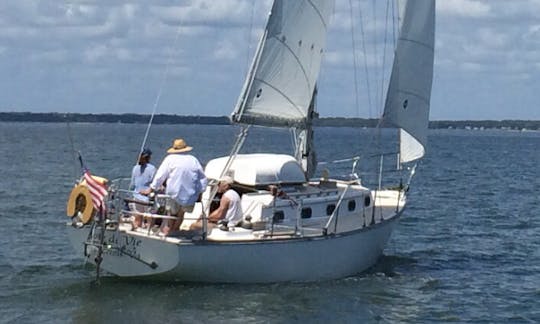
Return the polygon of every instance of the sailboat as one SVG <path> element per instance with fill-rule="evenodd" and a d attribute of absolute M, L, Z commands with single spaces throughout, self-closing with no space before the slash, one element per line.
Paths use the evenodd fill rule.
<path fill-rule="evenodd" d="M 313 120 L 316 116 L 317 82 L 325 50 L 327 29 L 335 4 L 330 0 L 275 0 L 231 119 L 241 130 L 229 156 L 213 158 L 205 166 L 206 177 L 216 180 L 228 175 L 234 179 L 233 187 L 241 194 L 242 223 L 235 227 L 208 229 L 206 216 L 215 198 L 216 184 L 212 181 L 192 212 L 185 215 L 185 221 L 203 219 L 203 231 L 198 235 L 161 236 L 148 229 L 133 229 L 130 223 L 124 220 L 135 213 L 151 220 L 171 218 L 161 211 L 168 197 L 159 194 L 144 212 L 130 211 L 123 207 L 131 192 L 113 180 L 107 183 L 104 205 L 99 208 L 92 207 L 90 200 L 95 197 L 86 189 L 104 188 L 106 180 L 86 175 L 72 191 L 68 211 L 71 221 L 67 223 L 70 240 L 77 251 L 96 267 L 116 276 L 195 282 L 249 283 L 300 282 L 335 279 L 358 274 L 376 263 L 406 206 L 409 181 L 389 188 L 366 188 L 359 177 L 352 176 L 348 179 L 332 179 L 326 174 L 314 178 L 317 165 L 313 137 Z M 425 155 L 434 54 L 435 0 L 408 0 L 404 6 L 382 121 L 399 129 L 399 165 L 413 165 L 408 169 L 412 178 L 415 163 Z M 239 153 L 252 126 L 292 129 L 295 136 L 296 149 L 290 155 L 271 153 Z"/>

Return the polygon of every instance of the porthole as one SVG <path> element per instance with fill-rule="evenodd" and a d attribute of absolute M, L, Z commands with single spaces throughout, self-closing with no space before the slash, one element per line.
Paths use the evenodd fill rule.
<path fill-rule="evenodd" d="M 371 203 L 371 199 L 370 196 L 366 196 L 364 199 L 364 203 L 365 207 L 369 207 L 370 203 Z"/>
<path fill-rule="evenodd" d="M 308 207 L 301 209 L 301 218 L 305 219 L 313 217 L 312 216 L 312 209 Z"/>
<path fill-rule="evenodd" d="M 350 200 L 348 203 L 348 210 L 350 211 L 354 211 L 356 207 L 356 203 L 355 200 Z"/>
<path fill-rule="evenodd" d="M 335 210 L 336 206 L 335 204 L 331 204 L 327 206 L 326 211 L 326 212 L 328 216 L 332 215 L 332 214 Z"/>
<path fill-rule="evenodd" d="M 276 211 L 273 216 L 273 222 L 276 223 L 282 223 L 285 217 L 284 216 L 284 212 L 282 211 Z"/>

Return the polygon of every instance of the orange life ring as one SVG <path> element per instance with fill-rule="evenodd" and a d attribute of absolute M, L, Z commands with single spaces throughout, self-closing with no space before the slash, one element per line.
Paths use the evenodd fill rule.
<path fill-rule="evenodd" d="M 67 205 L 67 216 L 71 217 L 75 217 L 80 211 L 80 218 L 82 223 L 84 224 L 88 223 L 91 219 L 93 214 L 93 209 L 92 198 L 89 190 L 85 184 L 79 184 L 73 188 L 70 194 Z"/>

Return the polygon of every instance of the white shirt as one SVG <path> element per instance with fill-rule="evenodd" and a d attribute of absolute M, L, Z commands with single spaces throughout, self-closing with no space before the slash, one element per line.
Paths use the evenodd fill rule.
<path fill-rule="evenodd" d="M 161 186 L 167 180 L 165 193 L 177 201 L 180 205 L 187 206 L 194 205 L 200 193 L 203 192 L 207 184 L 207 179 L 199 162 L 193 155 L 177 153 L 167 155 L 158 169 L 150 186 L 154 191 Z"/>
<path fill-rule="evenodd" d="M 143 201 L 148 201 L 148 197 L 143 195 L 139 194 L 140 191 L 148 189 L 151 183 L 155 173 L 156 169 L 154 165 L 147 163 L 141 173 L 141 165 L 135 165 L 132 170 L 131 180 L 130 185 L 130 189 L 136 191 L 133 195 L 134 198 Z"/>
<path fill-rule="evenodd" d="M 227 227 L 231 227 L 236 226 L 242 219 L 241 201 L 240 197 L 237 192 L 229 188 L 222 196 L 228 198 L 229 202 L 228 209 L 224 218 L 228 221 Z"/>

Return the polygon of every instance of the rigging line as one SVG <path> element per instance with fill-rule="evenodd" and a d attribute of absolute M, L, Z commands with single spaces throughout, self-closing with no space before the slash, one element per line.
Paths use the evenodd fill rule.
<path fill-rule="evenodd" d="M 386 63 L 386 57 L 387 35 L 388 31 L 389 5 L 388 0 L 386 4 L 387 4 L 386 11 L 386 18 L 385 31 L 384 44 L 383 65 L 381 70 L 382 76 L 381 78 L 384 79 L 384 67 Z M 394 34 L 397 28 L 397 37 L 399 37 L 400 31 L 400 25 L 399 18 L 400 20 L 399 9 L 399 4 L 396 6 L 398 11 L 398 16 L 397 27 L 395 17 L 392 20 L 393 26 L 392 30 Z M 381 113 L 377 125 L 378 134 L 377 139 L 380 140 L 382 131 L 381 127 L 384 120 L 384 115 Z M 394 55 L 396 55 L 397 43 L 395 34 L 393 38 L 394 48 Z M 381 80 L 381 92 L 384 87 L 384 80 Z M 383 106 L 384 97 L 381 93 L 381 106 Z M 396 9 L 392 10 L 393 16 Z M 392 6 L 394 9 L 393 5 L 394 1 L 392 1 Z M 397 64 L 397 68 L 399 68 L 399 64 Z M 398 2 L 400 1 L 398 0 L 395 1 Z M 380 143 L 377 144 L 380 146 Z M 383 109 L 384 112 L 384 106 Z"/>
<path fill-rule="evenodd" d="M 79 178 L 77 170 L 77 159 L 78 159 L 75 148 L 70 122 L 68 118 L 67 114 L 64 114 L 64 118 L 66 122 L 68 132 L 68 136 L 71 147 L 72 153 L 73 153 L 74 165 L 74 170 L 73 168 L 74 174 L 74 178 L 77 179 Z"/>
<path fill-rule="evenodd" d="M 358 8 L 358 13 L 360 20 L 360 27 L 362 43 L 362 48 L 364 59 L 364 67 L 366 78 L 366 83 L 368 100 L 368 104 L 369 118 L 373 118 L 372 111 L 372 103 L 371 92 L 369 72 L 367 57 L 367 53 L 365 36 L 363 24 L 364 24 L 364 20 L 362 16 L 362 10 L 360 6 L 360 4 Z"/>
<path fill-rule="evenodd" d="M 311 6 L 315 12 L 316 12 L 319 17 L 325 28 L 326 30 L 328 22 L 324 20 L 324 19 L 320 11 L 317 7 L 312 1 L 313 0 L 307 0 L 307 1 Z"/>
<path fill-rule="evenodd" d="M 400 25 L 400 16 L 399 14 L 400 2 L 401 1 L 397 0 L 396 1 L 392 1 L 392 17 L 393 25 L 392 32 L 393 48 L 395 49 L 397 45 L 398 30 Z M 396 22 L 397 19 L 397 24 Z"/>
<path fill-rule="evenodd" d="M 356 161 L 360 159 L 360 156 L 355 156 L 351 158 L 349 158 L 336 160 L 328 161 L 318 162 L 318 165 L 335 164 L 337 163 L 352 162 Z"/>
<path fill-rule="evenodd" d="M 360 27 L 362 42 L 362 48 L 364 56 L 364 68 L 366 77 L 366 81 L 368 101 L 369 117 L 371 118 L 373 117 L 372 110 L 373 104 L 370 78 L 368 62 L 367 58 L 368 56 L 366 44 L 366 35 L 364 31 L 364 19 L 362 13 L 362 9 L 359 4 L 358 11 L 358 16 L 360 20 Z M 371 138 L 367 147 L 371 147 L 375 146 L 380 148 L 380 138 L 382 134 L 381 126 L 383 121 L 383 114 L 379 114 L 376 126 L 376 132 Z M 372 13 L 373 11 L 373 17 L 374 27 L 376 27 L 376 2 L 377 1 L 373 0 L 372 4 L 373 6 Z M 378 98 L 377 92 L 379 91 L 376 86 L 375 93 L 375 98 Z M 376 42 L 374 42 L 374 51 L 376 55 L 376 51 Z M 374 33 L 376 37 L 376 28 L 374 28 Z M 385 33 L 385 39 L 386 37 L 386 31 Z M 383 91 L 381 88 L 381 94 Z"/>
<path fill-rule="evenodd" d="M 390 12 L 390 2 L 391 0 L 387 0 L 386 2 L 384 35 L 383 48 L 383 59 L 381 68 L 381 72 L 380 103 L 377 105 L 378 109 L 384 109 L 384 91 L 385 77 L 386 57 L 387 53 L 388 33 L 389 33 L 388 29 Z M 381 143 L 380 142 L 382 131 L 381 127 L 384 119 L 384 116 L 382 112 L 380 112 L 378 121 L 376 129 L 377 129 L 377 133 L 376 137 L 377 145 L 380 148 Z M 395 21 L 393 18 L 392 22 L 394 26 L 395 26 Z M 393 27 L 392 30 L 394 32 L 396 27 Z M 394 43 L 396 38 L 393 38 Z M 395 52 L 395 45 L 394 47 L 394 54 Z M 392 10 L 392 14 L 395 12 Z M 399 23 L 397 27 L 399 29 Z"/>
<path fill-rule="evenodd" d="M 356 43 L 355 35 L 354 31 L 353 8 L 352 0 L 349 0 L 349 4 L 350 8 L 349 12 L 350 14 L 350 19 L 351 37 L 353 57 L 353 64 L 355 93 L 355 105 L 357 116 L 359 116 L 359 104 L 358 85 L 357 66 Z"/>
<path fill-rule="evenodd" d="M 299 150 L 299 144 L 297 140 L 298 139 L 297 134 L 297 128 L 290 128 L 290 137 L 291 145 L 295 153 L 295 156 L 297 156 L 297 150 Z"/>
<path fill-rule="evenodd" d="M 384 107 L 384 94 L 385 76 L 386 62 L 387 50 L 388 36 L 389 14 L 390 16 L 389 10 L 390 6 L 388 2 L 392 0 L 387 0 L 386 5 L 386 18 L 384 34 L 383 49 L 383 58 L 381 70 L 381 86 L 380 101 L 378 106 L 379 108 L 380 109 Z M 381 115 L 383 114 L 378 114 Z"/>
<path fill-rule="evenodd" d="M 378 1 L 374 0 L 371 2 L 373 3 L 372 7 L 373 23 L 373 54 L 376 61 L 379 62 L 378 58 L 377 43 L 378 38 L 377 27 L 377 2 Z M 378 93 L 383 90 L 376 87 L 375 88 L 375 100 L 374 104 L 375 104 L 376 113 L 379 115 L 376 101 L 379 96 Z M 375 83 L 376 79 L 376 77 L 374 81 Z"/>
<path fill-rule="evenodd" d="M 378 95 L 380 95 L 380 102 L 376 105 L 379 117 L 376 129 L 375 142 L 376 147 L 382 150 L 382 144 L 381 140 L 382 136 L 382 132 L 383 114 L 380 110 L 384 111 L 384 86 L 385 80 L 384 80 L 386 60 L 387 43 L 388 25 L 388 18 L 389 14 L 388 11 L 389 7 L 388 2 L 392 0 L 387 0 L 386 5 L 385 25 L 384 29 L 383 52 L 383 60 L 381 66 L 381 85 L 378 89 Z M 379 186 L 380 188 L 381 179 L 379 179 Z M 381 170 L 380 177 L 383 175 Z M 383 157 L 381 154 L 381 160 Z M 381 165 L 382 167 L 382 160 Z"/>
<path fill-rule="evenodd" d="M 358 10 L 358 16 L 360 20 L 359 27 L 360 25 L 360 29 L 362 44 L 362 50 L 364 58 L 364 70 L 367 90 L 368 106 L 368 110 L 369 118 L 373 118 L 373 113 L 372 109 L 374 105 L 374 99 L 372 99 L 371 80 L 370 74 L 370 70 L 368 64 L 368 53 L 366 43 L 366 34 L 364 30 L 364 26 L 365 20 L 362 13 L 362 8 L 359 3 Z M 370 145 L 369 143 L 368 147 L 371 147 L 371 145 L 375 140 L 376 136 L 375 135 L 371 137 Z M 379 128 L 380 126 L 380 119 L 376 127 Z M 351 9 L 352 12 L 352 6 Z"/>
<path fill-rule="evenodd" d="M 250 61 L 251 55 L 250 56 L 251 48 L 251 40 L 253 31 L 253 27 L 255 11 L 255 0 L 254 0 L 250 2 L 252 4 L 250 21 L 248 33 L 247 38 L 247 44 L 248 44 L 246 56 L 246 62 L 245 67 L 246 65 L 246 70 L 249 69 L 250 65 Z M 246 72 L 243 74 L 245 75 L 248 73 Z"/>
<path fill-rule="evenodd" d="M 173 50 L 177 48 L 176 44 L 177 45 L 182 28 L 182 23 L 180 22 L 176 33 L 172 48 L 170 50 L 169 56 L 166 64 L 165 71 L 162 78 L 153 106 L 152 113 L 150 117 L 142 143 L 140 149 L 139 153 L 137 157 L 136 163 L 138 163 L 140 153 L 143 151 L 147 141 L 149 133 L 156 111 L 159 104 L 163 89 L 168 79 L 170 69 L 173 60 L 173 56 L 176 52 Z"/>
<path fill-rule="evenodd" d="M 355 96 L 355 100 L 356 114 L 358 118 L 360 114 L 359 98 L 358 89 L 358 75 L 356 45 L 356 39 L 354 29 L 354 12 L 353 7 L 352 0 L 349 0 L 349 4 L 350 10 L 349 9 L 350 17 L 351 39 L 352 44 L 353 60 L 354 82 Z M 357 145 L 360 146 L 360 142 L 358 140 Z M 359 150 L 359 147 L 356 148 Z"/>

